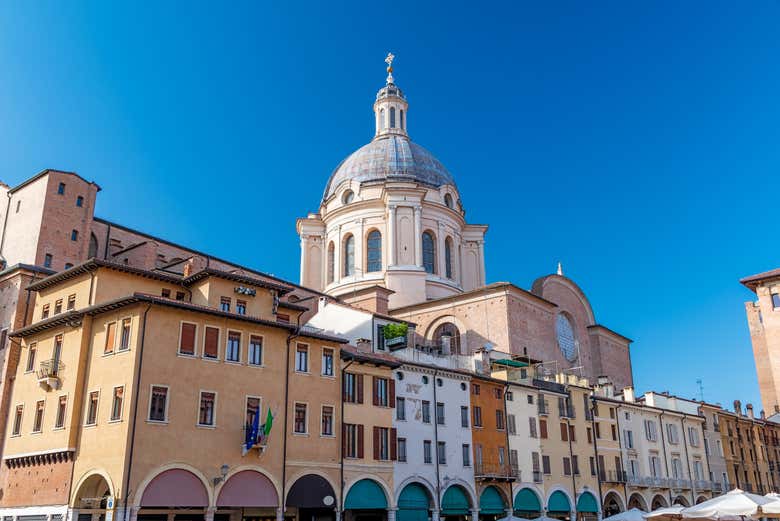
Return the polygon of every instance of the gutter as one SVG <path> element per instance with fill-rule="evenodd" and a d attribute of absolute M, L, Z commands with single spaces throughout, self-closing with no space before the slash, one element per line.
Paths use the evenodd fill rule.
<path fill-rule="evenodd" d="M 104 251 L 103 260 L 108 260 L 108 256 L 110 240 L 110 236 L 112 225 L 111 223 L 107 223 L 106 236 L 105 240 Z"/>
<path fill-rule="evenodd" d="M 691 466 L 688 449 L 688 441 L 686 437 L 686 429 L 685 420 L 688 416 L 684 413 L 681 422 L 683 432 L 682 435 L 683 439 L 687 465 L 688 469 L 689 477 L 691 481 L 691 488 L 692 500 L 691 505 L 696 505 L 696 485 L 691 470 Z"/>
<path fill-rule="evenodd" d="M 599 504 L 601 508 L 602 519 L 604 515 L 601 472 L 601 469 L 599 464 L 598 441 L 593 404 L 595 403 L 595 396 L 591 395 L 590 400 L 590 409 L 592 433 L 594 445 L 595 466 L 599 496 Z M 619 416 L 616 409 L 616 417 Z M 617 472 L 620 472 L 620 469 L 616 469 Z"/>
<path fill-rule="evenodd" d="M 623 468 L 624 475 L 628 476 L 627 475 L 625 463 L 627 463 L 623 459 L 623 452 L 621 431 L 620 424 L 620 405 L 616 409 L 616 422 L 617 436 L 621 457 L 621 464 Z M 623 481 L 623 485 L 625 506 L 626 510 L 628 510 L 628 504 L 629 498 L 627 490 L 627 479 Z M 642 416 L 643 426 L 644 428 L 644 419 Z"/>
<path fill-rule="evenodd" d="M 12 194 L 10 189 L 6 192 L 7 198 L 7 202 L 6 209 L 2 231 L 2 235 L 0 237 L 0 259 L 2 259 L 2 253 L 6 234 L 6 230 L 9 213 Z"/>
<path fill-rule="evenodd" d="M 668 461 L 665 440 L 664 425 L 663 421 L 664 413 L 663 410 L 660 414 L 660 426 L 662 442 L 662 446 L 664 455 L 664 459 L 666 474 L 667 479 L 669 479 Z M 674 505 L 672 496 L 671 487 L 668 487 L 668 490 L 670 505 Z"/>
<path fill-rule="evenodd" d="M 575 519 L 576 517 L 577 499 L 576 478 L 574 466 L 574 458 L 572 442 L 571 435 L 571 418 L 567 416 L 565 424 L 566 424 L 567 428 L 567 435 L 570 457 L 570 466 L 572 481 L 572 491 L 574 502 L 573 508 L 575 513 Z M 571 397 L 570 391 L 568 398 L 570 401 Z M 579 471 L 579 462 L 577 468 Z M 566 405 L 565 401 L 563 405 Z M 569 411 L 567 410 L 567 415 Z M 573 403 L 572 406 L 573 409 Z"/>
<path fill-rule="evenodd" d="M 295 330 L 290 333 L 286 340 L 285 365 L 286 363 L 284 398 L 284 428 L 282 474 L 282 492 L 280 500 L 280 506 L 283 516 L 286 506 L 286 481 L 287 459 L 287 444 L 288 434 L 289 394 L 290 358 L 290 349 L 292 340 L 299 336 L 300 324 L 300 317 L 298 315 Z"/>
<path fill-rule="evenodd" d="M 503 402 L 505 423 L 505 433 L 507 457 L 509 463 L 510 475 L 512 468 L 510 442 L 509 440 L 508 417 L 509 419 L 506 396 L 509 391 L 509 381 L 506 382 L 504 390 Z M 509 498 L 510 504 L 508 508 L 512 510 L 512 515 L 514 514 L 514 510 L 512 488 L 512 483 L 510 480 L 509 485 Z"/>
<path fill-rule="evenodd" d="M 339 493 L 340 499 L 339 503 L 342 513 L 344 509 L 344 460 L 345 455 L 344 452 L 344 415 L 345 393 L 344 389 L 345 383 L 345 375 L 346 371 L 352 364 L 355 360 L 351 360 L 341 368 L 341 387 L 342 385 L 341 393 L 340 422 L 342 426 L 341 433 L 341 442 L 339 446 L 340 458 L 340 489 Z"/>
<path fill-rule="evenodd" d="M 440 465 L 438 451 L 438 425 L 437 402 L 437 394 L 436 390 L 437 384 L 437 376 L 439 373 L 438 369 L 434 370 L 433 387 L 434 417 L 434 447 L 436 458 L 436 507 L 439 512 L 439 519 L 441 515 L 441 493 L 440 470 Z"/>

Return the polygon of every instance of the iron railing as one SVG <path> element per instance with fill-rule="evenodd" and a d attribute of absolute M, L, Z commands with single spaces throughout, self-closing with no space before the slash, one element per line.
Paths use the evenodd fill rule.
<path fill-rule="evenodd" d="M 57 359 L 50 359 L 41 362 L 38 371 L 38 379 L 41 380 L 53 378 L 58 378 L 64 368 L 64 364 Z"/>

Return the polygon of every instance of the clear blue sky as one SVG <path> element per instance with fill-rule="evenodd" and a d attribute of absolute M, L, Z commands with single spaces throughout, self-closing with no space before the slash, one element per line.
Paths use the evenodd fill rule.
<path fill-rule="evenodd" d="M 471 222 L 490 224 L 486 249 L 489 281 L 508 280 L 528 288 L 536 277 L 553 271 L 557 262 L 590 296 L 598 321 L 634 339 L 632 354 L 638 390 L 669 390 L 692 398 L 702 377 L 705 399 L 730 404 L 734 398 L 760 403 L 743 305 L 752 295 L 738 284 L 739 277 L 780 266 L 778 228 L 780 85 L 780 2 L 626 2 L 448 3 L 435 7 L 419 1 L 313 5 L 285 2 L 211 5 L 186 2 L 119 6 L 98 2 L 6 2 L 0 5 L 0 179 L 14 185 L 45 167 L 73 170 L 101 184 L 98 215 L 297 281 L 300 256 L 294 218 L 316 210 L 328 175 L 341 159 L 373 136 L 372 98 L 384 80 L 384 55 L 390 50 L 397 56 L 395 77 L 410 99 L 409 128 L 412 138 L 435 153 L 456 177 Z"/>

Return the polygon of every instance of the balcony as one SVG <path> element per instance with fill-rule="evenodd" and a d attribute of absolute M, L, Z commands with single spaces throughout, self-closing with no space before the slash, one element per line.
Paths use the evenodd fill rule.
<path fill-rule="evenodd" d="M 637 475 L 629 474 L 627 474 L 627 483 L 632 486 L 638 487 L 642 487 L 646 486 L 643 478 Z"/>
<path fill-rule="evenodd" d="M 46 390 L 59 389 L 61 384 L 60 375 L 65 365 L 57 359 L 49 359 L 41 362 L 37 373 L 39 385 Z"/>
<path fill-rule="evenodd" d="M 626 472 L 621 470 L 611 470 L 604 472 L 605 471 L 600 472 L 599 476 L 601 481 L 607 483 L 626 483 L 628 480 Z"/>
<path fill-rule="evenodd" d="M 533 471 L 533 482 L 536 483 L 542 483 L 543 481 L 543 477 L 542 472 L 537 470 L 538 471 Z"/>
<path fill-rule="evenodd" d="M 509 481 L 513 481 L 520 478 L 520 471 L 517 467 L 504 463 L 505 464 L 490 462 L 479 462 L 475 464 L 474 469 L 475 478 L 483 480 Z"/>
<path fill-rule="evenodd" d="M 547 400 L 538 400 L 537 405 L 538 403 L 538 414 L 541 415 L 549 415 L 549 404 Z"/>
<path fill-rule="evenodd" d="M 682 489 L 690 489 L 692 488 L 692 484 L 691 480 L 685 479 L 677 479 L 676 482 L 675 488 Z"/>
<path fill-rule="evenodd" d="M 712 482 L 712 489 L 713 493 L 721 493 L 724 491 L 724 487 L 722 483 L 718 482 Z"/>
<path fill-rule="evenodd" d="M 708 480 L 697 480 L 696 479 L 695 484 L 697 490 L 711 490 L 712 488 L 712 482 Z"/>

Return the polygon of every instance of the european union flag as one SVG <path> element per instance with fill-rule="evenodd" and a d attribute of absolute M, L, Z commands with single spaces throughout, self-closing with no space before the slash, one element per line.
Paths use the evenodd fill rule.
<path fill-rule="evenodd" d="M 246 454 L 257 442 L 258 437 L 259 433 L 260 424 L 259 423 L 260 411 L 259 408 L 254 417 L 251 425 L 247 425 L 245 429 L 245 441 L 242 452 L 242 456 Z"/>

